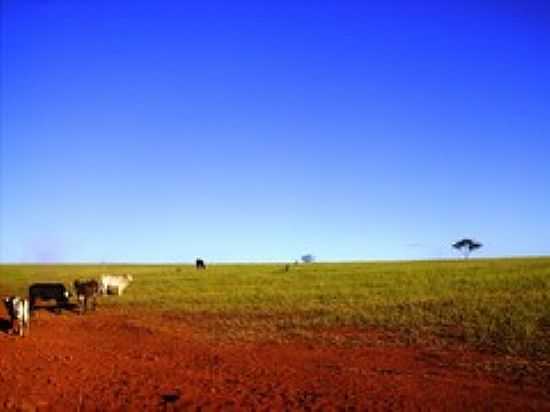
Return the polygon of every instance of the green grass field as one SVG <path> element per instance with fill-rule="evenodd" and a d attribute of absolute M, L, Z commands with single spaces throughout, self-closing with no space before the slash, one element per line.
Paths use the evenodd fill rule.
<path fill-rule="evenodd" d="M 135 281 L 121 298 L 103 298 L 101 304 L 117 307 L 122 310 L 136 309 L 184 316 L 207 315 L 225 319 L 227 328 L 244 328 L 255 325 L 275 333 L 311 328 L 349 326 L 364 328 L 375 326 L 399 331 L 413 340 L 418 336 L 430 335 L 462 341 L 485 348 L 546 359 L 550 359 L 550 258 L 489 260 L 316 264 L 292 266 L 286 273 L 282 264 L 210 265 L 206 271 L 197 271 L 189 265 L 0 265 L 0 294 L 26 294 L 27 286 L 36 281 L 61 280 L 69 286 L 77 278 L 97 278 L 103 273 L 133 273 Z"/>

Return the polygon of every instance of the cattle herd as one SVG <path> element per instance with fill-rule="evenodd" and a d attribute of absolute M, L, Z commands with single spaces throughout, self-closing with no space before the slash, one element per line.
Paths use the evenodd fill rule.
<path fill-rule="evenodd" d="M 133 280 L 133 276 L 129 274 L 123 275 L 106 275 L 101 276 L 99 281 L 94 279 L 85 281 L 79 280 L 74 281 L 72 293 L 68 290 L 63 283 L 56 282 L 38 283 L 32 284 L 29 288 L 28 299 L 17 296 L 11 296 L 3 299 L 9 318 L 9 331 L 20 336 L 24 336 L 29 330 L 31 315 L 32 311 L 36 309 L 36 303 L 39 301 L 55 301 L 55 306 L 51 307 L 58 312 L 69 306 L 71 296 L 75 296 L 80 315 L 90 309 L 95 311 L 96 303 L 96 296 L 104 294 L 111 294 L 120 296 L 123 292 Z"/>

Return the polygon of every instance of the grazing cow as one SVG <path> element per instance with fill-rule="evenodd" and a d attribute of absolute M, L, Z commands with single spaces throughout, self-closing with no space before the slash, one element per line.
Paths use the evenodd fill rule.
<path fill-rule="evenodd" d="M 195 265 L 197 270 L 206 269 L 206 266 L 204 260 L 200 259 L 196 259 Z"/>
<path fill-rule="evenodd" d="M 38 299 L 43 300 L 55 300 L 58 309 L 64 307 L 66 307 L 69 301 L 69 293 L 66 289 L 63 283 L 36 283 L 30 286 L 29 291 L 30 311 L 34 310 L 35 304 Z"/>
<path fill-rule="evenodd" d="M 85 313 L 88 309 L 88 304 L 91 300 L 91 309 L 95 311 L 96 305 L 96 297 L 99 291 L 99 284 L 96 280 L 84 281 L 76 280 L 74 283 L 75 292 L 80 306 L 80 314 Z"/>
<path fill-rule="evenodd" d="M 18 334 L 20 336 L 24 336 L 26 330 L 28 331 L 30 323 L 29 301 L 20 297 L 12 296 L 4 299 L 4 304 L 10 318 L 10 332 Z"/>
<path fill-rule="evenodd" d="M 100 281 L 100 292 L 103 294 L 115 294 L 120 296 L 123 292 L 133 280 L 133 276 L 129 274 L 124 275 L 102 275 Z"/>

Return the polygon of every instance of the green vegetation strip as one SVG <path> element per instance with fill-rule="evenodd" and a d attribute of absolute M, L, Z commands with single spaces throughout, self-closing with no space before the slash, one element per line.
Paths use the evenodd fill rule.
<path fill-rule="evenodd" d="M 31 283 L 38 281 L 64 281 L 68 287 L 77 278 L 98 278 L 103 273 L 131 273 L 135 280 L 122 297 L 105 299 L 101 303 L 129 309 L 137 307 L 143 310 L 177 313 L 184 315 L 207 314 L 237 319 L 236 326 L 258 318 L 272 319 L 277 329 L 344 326 L 365 327 L 374 326 L 426 332 L 506 352 L 550 359 L 550 258 L 490 260 L 355 263 L 292 265 L 287 272 L 283 264 L 209 265 L 206 271 L 196 271 L 192 265 L 0 265 L 0 294 L 24 294 Z"/>

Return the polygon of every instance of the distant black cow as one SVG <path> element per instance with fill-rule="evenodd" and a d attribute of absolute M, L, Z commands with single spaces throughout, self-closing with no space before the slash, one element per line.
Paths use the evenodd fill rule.
<path fill-rule="evenodd" d="M 200 259 L 196 259 L 196 269 L 206 269 L 206 266 L 204 260 Z"/>
<path fill-rule="evenodd" d="M 75 292 L 80 306 L 80 314 L 85 313 L 88 309 L 88 303 L 91 302 L 91 309 L 95 311 L 96 305 L 96 297 L 99 292 L 99 284 L 96 280 L 84 281 L 76 280 L 74 283 Z"/>
<path fill-rule="evenodd" d="M 69 294 L 63 283 L 35 283 L 29 287 L 29 302 L 31 312 L 34 308 L 37 300 L 41 300 L 45 301 L 52 300 L 56 300 L 56 306 L 58 310 L 67 306 L 69 301 Z"/>

